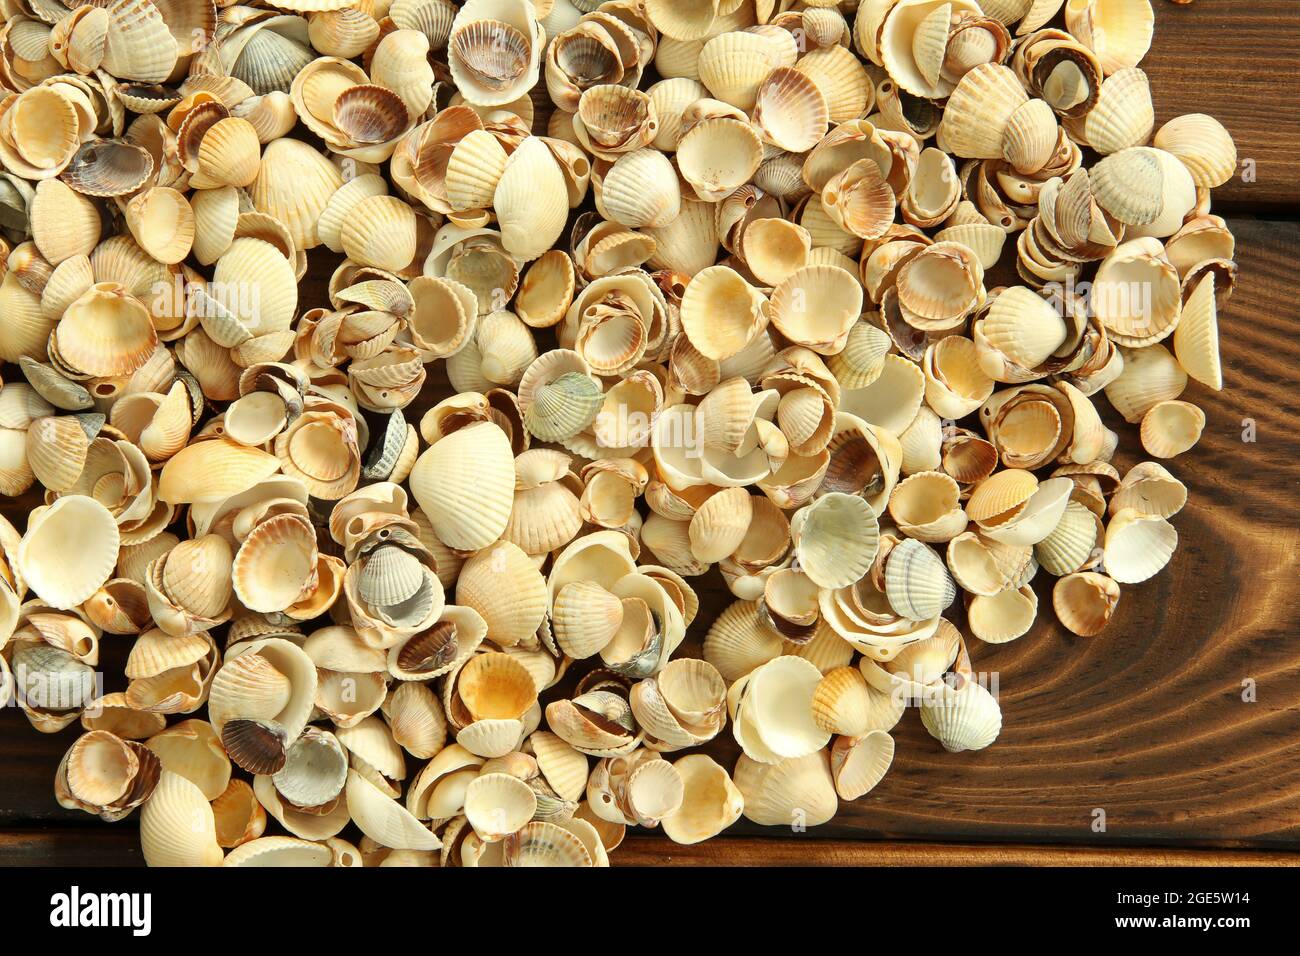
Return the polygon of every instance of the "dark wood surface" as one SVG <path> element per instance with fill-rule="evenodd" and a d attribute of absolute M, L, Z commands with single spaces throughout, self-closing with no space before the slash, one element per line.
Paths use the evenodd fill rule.
<path fill-rule="evenodd" d="M 929 864 L 1295 863 L 1300 841 L 1300 601 L 1295 584 L 1300 540 L 1300 444 L 1293 424 L 1300 413 L 1296 262 L 1300 255 L 1300 122 L 1294 66 L 1300 53 L 1300 2 L 1200 0 L 1186 7 L 1157 0 L 1157 41 L 1147 61 L 1160 118 L 1200 110 L 1219 117 L 1234 135 L 1242 158 L 1256 161 L 1255 182 L 1234 181 L 1215 194 L 1237 237 L 1240 285 L 1221 315 L 1226 389 L 1216 394 L 1194 383 L 1183 397 L 1203 407 L 1209 419 L 1202 442 L 1170 467 L 1189 486 L 1190 503 L 1174 520 L 1181 544 L 1168 570 L 1143 585 L 1126 587 L 1113 625 L 1096 639 L 1074 638 L 1054 623 L 1046 587 L 1039 622 L 1030 634 L 1008 645 L 973 647 L 975 668 L 997 674 L 1005 728 L 994 746 L 976 754 L 945 754 L 910 713 L 896 731 L 897 757 L 888 777 L 861 801 L 843 804 L 834 822 L 801 834 L 740 822 L 724 837 L 698 847 L 678 847 L 655 835 L 631 837 L 612 857 L 617 864 Z M 51 796 L 54 767 L 76 732 L 41 736 L 12 708 L 0 714 L 0 863 L 139 864 L 134 818 L 112 827 L 59 808 Z M 709 622 L 730 600 L 716 572 L 696 582 L 705 605 L 685 652 L 693 653 Z M 130 638 L 105 639 L 106 671 L 120 673 Z M 1135 430 L 1122 426 L 1121 471 L 1141 458 Z M 728 767 L 738 752 L 728 733 L 710 749 Z M 1241 699 L 1245 680 L 1255 686 L 1255 702 Z M 1105 832 L 1093 830 L 1097 810 L 1105 810 Z M 3 510 L 21 523 L 21 508 L 10 502 Z M 1242 441 L 1252 422 L 1256 442 Z"/>

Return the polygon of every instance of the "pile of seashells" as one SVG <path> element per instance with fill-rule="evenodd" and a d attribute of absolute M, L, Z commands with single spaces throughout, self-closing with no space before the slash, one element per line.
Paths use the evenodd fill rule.
<path fill-rule="evenodd" d="M 707 840 L 743 816 L 760 825 L 821 824 L 879 782 L 893 759 L 892 729 L 910 706 L 947 751 L 984 749 L 1001 730 L 999 703 L 972 671 L 966 639 L 1002 644 L 1028 633 L 1038 614 L 1037 572 L 1049 574 L 1054 615 L 1077 636 L 1104 630 L 1125 586 L 1150 579 L 1172 558 L 1186 487 L 1162 464 L 1197 443 L 1206 415 L 1180 397 L 1190 380 L 1221 389 L 1216 310 L 1234 288 L 1233 238 L 1209 201 L 1238 165 L 1230 135 L 1208 115 L 1180 115 L 1157 130 L 1143 59 L 1154 34 L 1150 0 L 465 0 L 286 0 L 262 7 L 191 0 L 0 1 L 0 360 L 0 491 L 33 505 L 22 534 L 0 518 L 0 703 L 16 702 L 38 732 L 81 727 L 55 778 L 58 802 L 113 821 L 139 809 L 144 858 L 152 865 L 605 865 L 628 826 L 658 827 L 679 844 Z M 701 621 L 702 658 L 678 655 L 701 609 L 694 581 L 716 565 L 735 603 Z M 1095 398 L 1102 393 L 1151 457 L 1121 473 Z M 742 751 L 732 771 L 695 749 L 728 727 Z M 124 671 L 97 681 L 101 641 L 133 641 Z M 311 251 L 315 254 L 323 304 L 299 298 Z"/>

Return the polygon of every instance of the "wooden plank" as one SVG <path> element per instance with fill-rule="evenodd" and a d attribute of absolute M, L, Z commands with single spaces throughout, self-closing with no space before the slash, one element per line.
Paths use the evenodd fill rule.
<path fill-rule="evenodd" d="M 798 839 L 760 839 L 723 836 L 699 845 L 679 846 L 653 836 L 631 836 L 611 854 L 611 865 L 623 867 L 741 866 L 746 867 L 831 866 L 915 867 L 948 866 L 1140 866 L 1181 867 L 1300 866 L 1300 853 L 1241 850 L 1137 849 L 1054 846 L 827 840 L 806 835 Z M 67 830 L 0 831 L 0 865 L 90 867 L 110 865 L 139 866 L 144 864 L 134 829 L 129 826 L 105 826 Z"/>
<path fill-rule="evenodd" d="M 730 866 L 753 867 L 818 866 L 856 867 L 1041 866 L 1147 866 L 1170 867 L 1300 866 L 1300 854 L 1242 850 L 1124 849 L 1021 845 L 872 842 L 814 839 L 810 835 L 797 839 L 741 839 L 724 837 L 685 847 L 646 837 L 629 838 L 610 856 L 613 866 Z"/>
<path fill-rule="evenodd" d="M 1293 385 L 1300 347 L 1293 333 L 1293 264 L 1300 251 L 1300 223 L 1236 222 L 1242 281 L 1222 317 L 1226 389 L 1217 395 L 1194 383 L 1184 397 L 1203 406 L 1209 419 L 1201 445 L 1169 467 L 1189 485 L 1190 504 L 1174 520 L 1182 541 L 1170 568 L 1146 584 L 1126 588 L 1113 627 L 1093 640 L 1071 637 L 1054 624 L 1045 587 L 1040 622 L 1028 636 L 1002 647 L 975 646 L 975 668 L 996 673 L 1005 720 L 1000 740 L 977 754 L 944 754 L 910 713 L 898 728 L 896 763 L 882 784 L 859 802 L 843 804 L 835 821 L 803 835 L 741 822 L 728 835 L 783 837 L 810 861 L 826 854 L 827 839 L 1059 842 L 1102 848 L 1158 844 L 1300 848 L 1300 749 L 1300 665 L 1291 642 L 1300 624 L 1300 598 L 1294 586 L 1300 542 L 1300 490 L 1294 460 L 1300 449 L 1292 424 L 1300 411 Z M 75 730 L 49 737 L 34 733 L 15 709 L 0 713 L 7 772 L 0 780 L 0 828 L 35 823 L 91 824 L 86 815 L 58 809 L 50 793 L 53 773 Z M 698 581 L 704 608 L 683 653 L 696 653 L 708 624 L 731 600 L 716 572 Z M 103 644 L 106 673 L 118 676 L 130 639 L 107 637 Z M 1135 429 L 1122 425 L 1121 469 L 1139 460 Z M 728 732 L 708 749 L 730 768 L 737 750 Z M 1257 702 L 1242 701 L 1242 682 L 1255 681 Z M 664 853 L 693 854 L 650 836 Z M 1256 442 L 1242 442 L 1246 421 L 1254 422 Z M 1098 808 L 1106 812 L 1105 832 L 1093 832 Z M 773 838 L 752 853 L 776 853 Z M 106 831 L 131 834 L 132 820 Z"/>
<path fill-rule="evenodd" d="M 1158 124 L 1184 112 L 1205 112 L 1219 119 L 1233 135 L 1241 160 L 1251 161 L 1253 182 L 1239 176 L 1213 193 L 1216 206 L 1276 213 L 1276 205 L 1300 203 L 1300 159 L 1294 145 L 1300 141 L 1300 110 L 1294 106 L 1298 93 L 1295 64 L 1300 58 L 1300 5 L 1290 0 L 1262 0 L 1248 4 L 1234 0 L 1201 0 L 1185 5 L 1155 0 L 1156 28 L 1152 49 L 1141 65 L 1150 77 Z"/>

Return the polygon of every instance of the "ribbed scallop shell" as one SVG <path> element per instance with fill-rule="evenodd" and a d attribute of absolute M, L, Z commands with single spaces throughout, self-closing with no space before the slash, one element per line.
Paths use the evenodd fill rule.
<path fill-rule="evenodd" d="M 601 203 L 610 219 L 632 228 L 666 226 L 680 215 L 682 200 L 678 178 L 669 160 L 659 151 L 651 149 L 639 149 L 619 157 L 605 175 L 601 187 Z"/>
<path fill-rule="evenodd" d="M 531 559 L 517 546 L 508 542 L 499 542 L 466 560 L 457 582 L 456 603 L 476 609 L 488 624 L 488 638 L 503 646 L 512 646 L 534 635 L 546 614 L 547 598 L 544 580 Z"/>
<path fill-rule="evenodd" d="M 487 546 L 499 537 L 508 523 L 514 496 L 515 472 L 509 440 L 497 425 L 481 422 L 462 428 L 441 439 L 420 456 L 410 474 L 410 487 L 438 538 L 448 546 L 459 550 L 474 551 Z"/>
<path fill-rule="evenodd" d="M 1135 509 L 1127 508 L 1122 510 L 1112 518 L 1106 529 L 1104 559 L 1106 572 L 1118 583 L 1140 583 L 1155 575 L 1168 563 L 1178 543 L 1178 533 L 1169 522 L 1157 515 L 1140 514 Z"/>
<path fill-rule="evenodd" d="M 1111 74 L 1102 85 L 1097 103 L 1084 120 L 1084 134 L 1089 144 L 1100 154 L 1108 155 L 1130 147 L 1143 146 L 1150 140 L 1155 121 L 1155 116 L 1149 81 L 1145 73 L 1134 67 Z"/>
<path fill-rule="evenodd" d="M 223 854 L 217 842 L 215 820 L 211 807 L 199 788 L 179 774 L 163 771 L 156 788 L 141 812 L 140 824 L 142 853 L 149 866 L 216 866 L 222 864 Z"/>
<path fill-rule="evenodd" d="M 1002 723 L 1001 711 L 996 699 L 981 684 L 965 679 L 956 690 L 945 682 L 935 696 L 936 700 L 923 699 L 921 707 L 921 718 L 926 730 L 950 752 L 983 749 L 993 742 L 1000 732 Z"/>
<path fill-rule="evenodd" d="M 301 250 L 312 249 L 321 242 L 315 227 L 331 197 L 343 184 L 342 176 L 337 168 L 308 144 L 299 140 L 283 138 L 268 143 L 263 152 L 259 173 L 249 192 L 255 209 L 273 216 L 288 227 L 296 247 Z"/>
<path fill-rule="evenodd" d="M 773 764 L 760 763 L 743 754 L 739 759 L 734 774 L 734 782 L 744 798 L 744 817 L 759 825 L 788 826 L 794 823 L 804 826 L 815 826 L 830 821 L 839 806 L 827 754 L 820 751 L 803 757 L 789 759 Z"/>
<path fill-rule="evenodd" d="M 938 140 L 942 148 L 964 158 L 1001 159 L 1004 136 L 1014 114 L 1029 99 L 1023 87 L 1010 68 L 994 64 L 982 64 L 964 75 L 949 98 L 938 133 Z"/>
<path fill-rule="evenodd" d="M 1071 500 L 1067 505 L 1064 513 L 1053 532 L 1035 545 L 1035 556 L 1041 567 L 1050 574 L 1062 576 L 1078 570 L 1084 566 L 1092 556 L 1098 539 L 1099 526 L 1093 514 L 1082 504 Z"/>
<path fill-rule="evenodd" d="M 503 244 L 508 252 L 526 261 L 537 258 L 550 249 L 564 227 L 568 214 L 567 192 L 562 173 L 551 152 L 539 138 L 528 138 L 511 155 L 496 188 L 493 203 L 500 225 Z"/>
<path fill-rule="evenodd" d="M 1219 352 L 1215 275 L 1211 271 L 1201 279 L 1183 305 L 1180 319 L 1173 336 L 1173 347 L 1179 363 L 1191 377 L 1217 391 L 1223 388 L 1222 368 Z"/>
<path fill-rule="evenodd" d="M 623 606 L 619 599 L 594 582 L 580 581 L 564 586 L 555 597 L 552 619 L 552 626 L 557 643 L 564 653 L 576 660 L 591 657 L 605 647 L 618 631 L 623 619 Z"/>

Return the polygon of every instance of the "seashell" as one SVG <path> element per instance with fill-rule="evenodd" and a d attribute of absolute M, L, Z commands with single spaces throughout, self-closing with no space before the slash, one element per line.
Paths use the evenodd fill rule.
<path fill-rule="evenodd" d="M 988 312 L 979 322 L 980 333 L 990 345 L 1019 365 L 1028 369 L 1037 368 L 1045 362 L 1065 343 L 1068 331 L 1064 320 L 1051 303 L 1026 287 L 1015 286 L 997 295 Z"/>
<path fill-rule="evenodd" d="M 1066 26 L 1069 32 L 1094 51 L 1108 75 L 1124 68 L 1136 66 L 1149 50 L 1154 30 L 1154 14 L 1149 0 L 1138 0 L 1132 3 L 1117 3 L 1106 0 L 1068 0 L 1065 7 Z"/>
<path fill-rule="evenodd" d="M 1171 119 L 1156 132 L 1152 142 L 1155 147 L 1175 156 L 1187 167 L 1196 186 L 1204 188 L 1214 188 L 1224 184 L 1233 178 L 1238 167 L 1237 152 L 1231 136 L 1218 120 L 1204 114 L 1186 114 Z"/>
<path fill-rule="evenodd" d="M 778 285 L 771 298 L 771 321 L 788 340 L 824 354 L 834 354 L 842 350 L 850 332 L 862 310 L 862 287 L 851 273 L 834 266 L 805 266 L 795 271 Z"/>
<path fill-rule="evenodd" d="M 734 31 L 719 34 L 706 40 L 700 51 L 697 67 L 699 79 L 714 97 L 746 111 L 753 109 L 759 87 L 775 66 L 775 50 L 771 40 L 759 33 Z"/>
<path fill-rule="evenodd" d="M 901 542 L 890 551 L 885 564 L 885 589 L 891 606 L 896 613 L 913 620 L 928 620 L 938 616 L 956 598 L 956 588 L 943 563 L 934 552 L 919 541 L 908 539 Z"/>
<path fill-rule="evenodd" d="M 652 25 L 667 37 L 681 41 L 700 40 L 710 33 L 717 19 L 719 4 L 714 2 L 692 3 L 687 0 L 649 0 L 646 4 L 646 15 Z"/>
<path fill-rule="evenodd" d="M 547 731 L 537 731 L 529 736 L 528 743 L 536 759 L 541 776 L 557 795 L 566 800 L 577 800 L 585 793 L 588 777 L 588 765 L 586 756 L 575 750 L 554 734 Z"/>
<path fill-rule="evenodd" d="M 142 850 L 146 863 L 151 866 L 216 866 L 222 864 L 223 854 L 217 841 L 215 820 L 211 806 L 199 788 L 179 774 L 163 771 L 153 792 L 141 811 L 140 825 Z"/>
<path fill-rule="evenodd" d="M 752 518 L 752 507 L 749 494 L 742 488 L 729 488 L 718 492 L 705 501 L 696 512 L 689 525 L 690 548 L 696 559 L 706 564 L 713 563 L 731 554 L 739 547 Z"/>
<path fill-rule="evenodd" d="M 310 524 L 296 515 L 284 514 L 267 519 L 257 526 L 242 543 L 235 557 L 232 572 L 232 581 L 235 593 L 248 609 L 264 612 L 283 612 L 303 597 L 310 588 L 317 564 L 316 535 Z"/>
<path fill-rule="evenodd" d="M 76 416 L 45 416 L 31 423 L 26 432 L 24 455 L 27 468 L 47 489 L 58 492 L 70 491 L 75 485 L 85 466 L 90 445 L 91 437 L 82 421 Z"/>
<path fill-rule="evenodd" d="M 1014 115 L 1028 100 L 1025 90 L 1010 68 L 987 62 L 972 69 L 962 77 L 949 97 L 938 132 L 938 142 L 943 149 L 963 158 L 988 159 L 1002 159 L 1004 140 Z"/>
<path fill-rule="evenodd" d="M 733 722 L 733 733 L 748 757 L 763 763 L 779 763 L 784 759 L 804 757 L 817 751 L 829 740 L 830 734 L 818 727 L 812 718 L 812 700 L 822 674 L 815 666 L 798 657 L 781 656 L 761 665 L 733 685 L 728 694 L 728 706 Z"/>
<path fill-rule="evenodd" d="M 1137 68 L 1126 68 L 1113 73 L 1102 83 L 1096 104 L 1084 119 L 1083 130 L 1087 142 L 1100 154 L 1109 155 L 1131 147 L 1142 147 L 1150 141 L 1155 119 L 1149 82 L 1145 73 Z"/>
<path fill-rule="evenodd" d="M 101 230 L 99 214 L 92 203 L 60 179 L 46 179 L 38 182 L 28 210 L 29 223 L 32 238 L 41 254 L 50 264 L 56 266 L 68 258 L 89 254 L 99 241 Z"/>
<path fill-rule="evenodd" d="M 79 145 L 79 119 L 74 101 L 53 84 L 28 89 L 15 98 L 5 113 L 6 139 L 13 145 L 5 149 L 6 166 L 14 172 L 34 180 L 43 180 L 59 174 L 70 161 Z"/>
<path fill-rule="evenodd" d="M 758 132 L 748 122 L 723 115 L 700 122 L 684 133 L 678 144 L 676 155 L 678 170 L 700 200 L 711 202 L 719 201 L 750 180 L 761 164 L 763 151 Z"/>
<path fill-rule="evenodd" d="M 1096 572 L 1081 572 L 1060 577 L 1053 590 L 1053 605 L 1058 618 L 1065 627 L 1073 633 L 1086 637 L 1094 636 L 1104 630 L 1114 612 L 1120 596 L 1120 588 L 1112 579 Z"/>
<path fill-rule="evenodd" d="M 1143 448 L 1156 458 L 1172 458 L 1189 450 L 1198 442 L 1206 423 L 1206 415 L 1199 407 L 1187 402 L 1172 400 L 1158 403 L 1150 408 L 1143 416 L 1140 431 Z"/>
<path fill-rule="evenodd" d="M 683 330 L 693 346 L 708 358 L 720 360 L 735 356 L 764 329 L 768 320 L 767 301 L 761 292 L 749 285 L 738 273 L 726 266 L 712 266 L 696 274 L 687 286 L 681 305 L 681 317 Z"/>
<path fill-rule="evenodd" d="M 874 88 L 870 77 L 859 60 L 847 49 L 837 44 L 823 49 L 811 50 L 799 58 L 795 68 L 812 78 L 827 100 L 830 122 L 834 124 L 849 122 L 869 112 L 874 100 Z"/>
<path fill-rule="evenodd" d="M 461 8 L 454 18 L 448 41 L 448 63 L 457 88 L 468 101 L 479 106 L 502 106 L 516 99 L 537 83 L 540 71 L 540 56 L 544 33 L 540 28 L 531 5 L 513 0 L 475 0 Z"/>
<path fill-rule="evenodd" d="M 892 727 L 901 713 L 901 709 L 895 711 L 887 696 L 869 685 L 858 669 L 844 666 L 831 669 L 823 677 L 814 694 L 812 703 L 813 720 L 825 731 L 850 737 L 861 737 L 885 724 Z"/>
<path fill-rule="evenodd" d="M 829 121 L 829 109 L 825 96 L 814 80 L 805 73 L 790 67 L 778 67 L 767 74 L 756 89 L 753 110 L 753 120 L 766 142 L 793 153 L 800 153 L 812 149 L 826 133 Z"/>
<path fill-rule="evenodd" d="M 545 253 L 530 265 L 524 275 L 514 305 L 516 315 L 532 328 L 547 328 L 562 320 L 572 302 L 576 280 L 573 263 L 569 256 L 558 250 L 552 250 Z"/>
<path fill-rule="evenodd" d="M 552 624 L 557 642 L 563 652 L 575 660 L 590 657 L 605 647 L 614 637 L 622 623 L 623 607 L 621 601 L 597 583 L 584 581 L 577 581 L 564 587 L 556 594 L 552 616 Z"/>
<path fill-rule="evenodd" d="M 384 195 L 376 195 L 363 199 L 351 208 L 340 232 L 340 243 L 348 256 L 360 264 L 396 272 L 403 270 L 414 258 L 417 247 L 417 216 L 406 203 L 396 197 Z"/>
<path fill-rule="evenodd" d="M 494 542 L 506 527 L 514 497 L 514 466 L 509 441 L 501 430 L 491 423 L 479 422 L 453 432 L 422 453 L 411 472 L 410 481 L 412 492 L 440 540 L 450 547 L 469 552 Z M 465 500 L 475 500 L 474 511 L 466 511 L 463 506 Z"/>
<path fill-rule="evenodd" d="M 1148 410 L 1161 402 L 1178 398 L 1187 386 L 1187 374 L 1163 345 L 1151 345 L 1144 348 L 1123 351 L 1124 367 L 1118 378 L 1105 388 L 1107 399 L 1126 420 L 1132 423 L 1139 423 Z"/>
<path fill-rule="evenodd" d="M 734 771 L 734 781 L 744 800 L 744 817 L 758 825 L 785 826 L 796 820 L 800 825 L 815 826 L 831 820 L 839 805 L 827 753 L 819 752 L 774 763 L 762 763 L 742 754 Z"/>
<path fill-rule="evenodd" d="M 895 193 L 881 171 L 880 166 L 871 158 L 856 161 L 829 179 L 821 193 L 821 208 L 834 224 L 846 232 L 867 240 L 882 238 L 894 222 Z"/>
<path fill-rule="evenodd" d="M 1178 363 L 1191 377 L 1217 391 L 1222 389 L 1222 369 L 1219 354 L 1215 274 L 1209 273 L 1198 281 L 1191 294 L 1183 304 L 1181 314 L 1173 336 L 1173 344 Z"/>
<path fill-rule="evenodd" d="M 508 161 L 496 189 L 493 206 L 501 226 L 502 241 L 507 251 L 527 262 L 544 254 L 559 236 L 567 219 L 568 208 L 562 174 L 549 149 L 538 139 L 530 138 L 517 148 Z"/>
<path fill-rule="evenodd" d="M 1155 575 L 1167 564 L 1177 545 L 1177 531 L 1162 517 L 1155 514 L 1143 514 L 1131 508 L 1124 508 L 1114 515 L 1106 528 L 1103 560 L 1107 574 L 1115 581 L 1124 584 L 1139 583 Z"/>
<path fill-rule="evenodd" d="M 968 518 L 960 506 L 960 486 L 948 475 L 938 471 L 917 471 L 895 487 L 889 501 L 890 514 L 904 533 L 917 540 L 932 543 L 948 541 L 965 531 Z"/>
<path fill-rule="evenodd" d="M 511 867 L 592 867 L 592 859 L 581 839 L 558 824 L 538 821 L 528 823 L 504 840 L 503 865 Z"/>
<path fill-rule="evenodd" d="M 212 726 L 204 720 L 187 720 L 168 728 L 147 741 L 148 748 L 158 756 L 163 770 L 182 776 L 198 787 L 205 797 L 214 800 L 226 790 L 230 780 L 231 765 Z"/>
<path fill-rule="evenodd" d="M 1154 462 L 1143 462 L 1131 468 L 1112 495 L 1109 507 L 1111 514 L 1117 514 L 1120 510 L 1131 508 L 1142 514 L 1155 514 L 1166 519 L 1181 510 L 1187 499 L 1187 491 L 1184 485 L 1175 478 L 1162 466 Z"/>
<path fill-rule="evenodd" d="M 969 603 L 967 615 L 972 634 L 989 644 L 1005 643 L 1024 635 L 1033 624 L 1037 610 L 1037 596 L 1028 585 L 1018 589 L 1007 589 L 992 596 L 974 596 Z"/>
<path fill-rule="evenodd" d="M 685 844 L 699 843 L 716 835 L 736 821 L 743 811 L 744 798 L 725 770 L 706 754 L 692 754 L 681 758 L 672 765 L 682 782 L 683 794 L 681 804 L 662 819 L 665 834 L 676 843 Z"/>
<path fill-rule="evenodd" d="M 1160 168 L 1161 180 L 1161 190 L 1157 214 L 1152 221 L 1132 224 L 1126 234 L 1131 239 L 1150 236 L 1164 239 L 1171 236 L 1181 228 L 1185 220 L 1196 208 L 1196 187 L 1188 168 L 1175 157 L 1162 150 L 1150 148 L 1149 152 Z"/>
<path fill-rule="evenodd" d="M 1074 501 L 1070 501 L 1055 529 L 1045 538 L 1034 546 L 1035 558 L 1043 569 L 1050 574 L 1061 576 L 1080 570 L 1093 556 L 1100 529 L 1093 515 L 1085 506 Z"/>
<path fill-rule="evenodd" d="M 844 394 L 841 404 L 843 410 L 893 435 L 901 434 L 914 419 L 923 399 L 925 384 L 924 374 L 915 363 L 901 356 L 891 354 L 885 357 L 881 374 L 869 385 L 863 388 L 850 390 Z"/>
<path fill-rule="evenodd" d="M 62 365 L 88 376 L 107 376 L 129 375 L 144 365 L 157 346 L 157 335 L 147 309 L 141 302 L 116 283 L 104 282 L 94 285 L 68 307 L 51 337 L 51 350 L 56 352 Z"/>
<path fill-rule="evenodd" d="M 746 265 L 759 281 L 772 286 L 776 286 L 806 264 L 811 250 L 811 237 L 805 229 L 784 219 L 767 218 L 755 220 L 746 225 L 742 237 L 742 250 Z"/>
<path fill-rule="evenodd" d="M 342 176 L 333 164 L 305 142 L 281 137 L 266 144 L 258 174 L 250 189 L 250 197 L 256 210 L 272 216 L 288 228 L 296 247 L 301 250 L 313 248 L 321 242 L 317 230 L 317 223 L 330 198 L 343 184 Z"/>
<path fill-rule="evenodd" d="M 517 832 L 532 819 L 538 808 L 537 795 L 527 783 L 507 773 L 485 773 L 470 782 L 465 793 L 465 815 L 478 836 L 486 842 L 495 843 Z"/>
<path fill-rule="evenodd" d="M 948 336 L 927 347 L 922 366 L 925 377 L 925 391 L 926 401 L 930 408 L 948 418 L 962 418 L 988 400 L 995 383 L 983 371 L 977 346 L 970 340 L 960 336 Z M 995 331 L 1000 333 L 1004 330 L 995 325 Z"/>
<path fill-rule="evenodd" d="M 840 736 L 831 747 L 831 762 L 836 791 L 842 799 L 851 800 L 858 799 L 874 788 L 884 777 L 892 763 L 894 752 L 894 739 L 883 731 L 873 730 L 860 737 Z"/>
<path fill-rule="evenodd" d="M 83 734 L 70 748 L 60 764 L 55 783 L 56 796 L 63 807 L 94 813 L 109 822 L 120 819 L 147 800 L 157 783 L 160 771 L 157 760 L 139 744 L 122 740 L 107 731 L 99 730 Z"/>
<path fill-rule="evenodd" d="M 603 177 L 600 192 L 602 206 L 610 219 L 632 228 L 665 226 L 678 217 L 681 206 L 681 194 L 677 176 L 671 164 L 663 154 L 651 149 L 641 149 L 620 155 Z"/>
<path fill-rule="evenodd" d="M 844 588 L 856 581 L 866 572 L 875 557 L 878 546 L 878 523 L 870 505 L 864 500 L 848 494 L 834 492 L 825 495 L 796 514 L 791 523 L 791 532 L 795 553 L 801 569 L 822 588 Z"/>
<path fill-rule="evenodd" d="M 246 119 L 234 115 L 219 120 L 206 130 L 198 147 L 197 164 L 198 168 L 191 180 L 192 184 L 205 188 L 226 185 L 242 188 L 252 185 L 258 175 L 261 158 L 261 144 L 257 129 Z"/>
<path fill-rule="evenodd" d="M 982 749 L 990 745 L 1000 732 L 1002 724 L 1001 712 L 997 700 L 980 684 L 968 679 L 961 679 L 956 687 L 944 682 L 939 684 L 936 692 L 921 702 L 921 718 L 926 730 L 947 750 L 954 753 Z"/>
<path fill-rule="evenodd" d="M 259 450 L 231 441 L 218 439 L 193 443 L 170 458 L 164 466 L 159 478 L 158 495 L 161 500 L 174 504 L 222 501 L 247 490 L 279 470 L 279 463 L 275 457 Z"/>
<path fill-rule="evenodd" d="M 225 848 L 233 848 L 257 840 L 266 828 L 266 813 L 258 803 L 252 787 L 242 780 L 232 780 L 227 789 L 212 802 L 218 844 Z"/>
<path fill-rule="evenodd" d="M 502 646 L 511 646 L 535 634 L 545 615 L 547 604 L 545 584 L 541 575 L 523 551 L 509 542 L 500 542 L 483 549 L 465 563 L 458 579 L 456 594 L 458 603 L 477 610 L 488 624 L 488 638 Z M 507 591 L 500 587 L 503 573 L 511 581 Z"/>
<path fill-rule="evenodd" d="M 525 413 L 525 424 L 531 433 L 543 440 L 563 440 L 575 436 L 594 421 L 603 403 L 600 387 L 590 376 L 579 372 L 567 372 L 552 381 L 539 385 Z"/>
<path fill-rule="evenodd" d="M 350 769 L 347 774 L 345 792 L 348 810 L 351 817 L 364 834 L 380 845 L 395 849 L 434 850 L 440 848 L 441 844 L 437 837 L 409 812 L 354 769 Z"/>
<path fill-rule="evenodd" d="M 1003 135 L 1002 158 L 1019 172 L 1032 175 L 1045 167 L 1051 160 L 1058 146 L 1059 128 L 1055 113 L 1045 100 L 1031 99 L 1017 108 L 1010 118 Z"/>
<path fill-rule="evenodd" d="M 648 262 L 652 266 L 693 276 L 715 264 L 719 240 L 713 203 L 697 201 L 689 196 L 683 196 L 679 217 L 665 226 L 648 228 L 645 232 L 655 240 L 655 249 Z"/>
<path fill-rule="evenodd" d="M 16 560 L 24 581 L 49 608 L 72 609 L 92 596 L 111 576 L 118 557 L 119 534 L 116 522 L 106 508 L 95 499 L 82 495 L 67 495 L 58 499 L 50 506 L 34 512 L 29 519 L 27 531 L 17 549 Z"/>
<path fill-rule="evenodd" d="M 1093 304 L 1098 318 L 1116 344 L 1138 347 L 1161 341 L 1173 332 L 1181 315 L 1181 294 L 1176 271 L 1165 255 L 1158 241 L 1151 238 L 1139 238 L 1120 245 L 1102 263 L 1094 283 Z"/>

